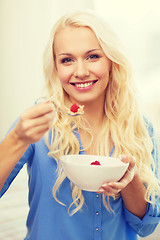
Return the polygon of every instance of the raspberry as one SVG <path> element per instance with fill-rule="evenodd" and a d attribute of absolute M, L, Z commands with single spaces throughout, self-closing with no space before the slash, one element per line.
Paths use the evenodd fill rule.
<path fill-rule="evenodd" d="M 76 113 L 77 112 L 79 108 L 78 104 L 73 104 L 70 109 L 71 112 Z"/>
<path fill-rule="evenodd" d="M 93 162 L 89 165 L 101 165 L 99 161 L 94 161 L 96 162 Z"/>

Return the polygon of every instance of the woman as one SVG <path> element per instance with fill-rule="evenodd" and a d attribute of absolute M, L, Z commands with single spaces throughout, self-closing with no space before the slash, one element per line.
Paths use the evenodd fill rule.
<path fill-rule="evenodd" d="M 117 37 L 103 21 L 96 14 L 85 12 L 72 13 L 61 18 L 54 26 L 44 56 L 44 70 L 48 92 L 48 101 L 36 105 L 27 110 L 14 125 L 0 146 L 0 172 L 1 196 L 5 192 L 24 164 L 27 163 L 29 178 L 29 203 L 30 209 L 27 221 L 28 232 L 25 239 L 36 240 L 53 239 L 55 235 L 58 240 L 86 239 L 135 240 L 137 235 L 146 236 L 152 233 L 160 220 L 160 212 L 159 205 L 160 189 L 158 180 L 156 176 L 157 162 L 157 149 L 151 124 L 143 118 L 137 104 L 133 86 L 130 65 L 122 52 L 122 48 Z M 83 191 L 69 181 L 59 163 L 59 157 L 65 154 L 92 154 L 119 157 L 121 154 L 121 161 L 129 163 L 128 170 L 119 182 L 105 182 L 100 188 L 98 193 Z M 80 105 L 84 105 L 84 114 L 76 117 L 69 116 L 65 110 L 75 102 Z M 52 104 L 58 109 L 59 113 L 54 112 Z M 47 133 L 46 138 L 42 137 Z"/>

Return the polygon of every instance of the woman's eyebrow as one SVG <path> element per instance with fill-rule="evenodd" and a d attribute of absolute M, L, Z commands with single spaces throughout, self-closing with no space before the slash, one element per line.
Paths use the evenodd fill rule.
<path fill-rule="evenodd" d="M 92 49 L 86 52 L 86 54 L 87 54 L 91 53 L 89 52 L 98 51 L 96 50 L 103 51 L 100 49 Z"/>
<path fill-rule="evenodd" d="M 68 56 L 72 56 L 72 54 L 68 53 L 61 53 L 57 56 L 67 55 Z"/>
<path fill-rule="evenodd" d="M 97 51 L 97 50 L 102 51 L 101 49 L 92 49 L 88 51 L 84 54 L 88 54 L 92 52 Z M 61 53 L 57 56 L 64 56 L 62 55 L 70 56 L 74 56 L 70 53 L 67 53 L 63 52 L 65 53 Z"/>

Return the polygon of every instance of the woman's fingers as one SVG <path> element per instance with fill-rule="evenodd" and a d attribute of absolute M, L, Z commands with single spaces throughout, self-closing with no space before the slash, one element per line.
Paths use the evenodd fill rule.
<path fill-rule="evenodd" d="M 135 174 L 136 168 L 136 161 L 134 157 L 132 156 L 121 155 L 121 161 L 125 163 L 129 163 L 128 169 L 127 170 L 123 177 L 117 182 L 107 182 L 103 184 L 99 190 L 99 192 L 104 194 L 110 196 L 117 194 L 124 188 L 132 181 Z"/>
<path fill-rule="evenodd" d="M 131 181 L 132 181 L 135 174 L 136 168 L 136 158 L 135 160 L 134 156 L 129 156 L 121 155 L 120 160 L 125 163 L 129 163 L 128 169 L 127 170 L 122 178 L 119 182 L 120 183 L 121 183 L 125 186 Z"/>
<path fill-rule="evenodd" d="M 41 125 L 41 126 L 36 127 L 27 131 L 23 137 L 23 140 L 24 138 L 26 142 L 27 141 L 31 143 L 33 143 L 39 141 L 45 133 L 49 130 L 49 125 L 47 128 L 45 125 Z"/>
<path fill-rule="evenodd" d="M 104 183 L 99 190 L 99 193 L 102 193 L 106 195 L 111 196 L 116 194 L 119 193 L 120 190 L 117 188 L 112 186 L 112 183 Z"/>
<path fill-rule="evenodd" d="M 134 156 L 131 156 L 121 155 L 120 158 L 121 161 L 125 163 L 129 163 L 128 171 L 129 169 L 131 171 L 133 169 L 134 169 L 136 162 L 136 160 Z"/>
<path fill-rule="evenodd" d="M 49 125 L 50 127 L 51 121 L 52 123 L 54 117 L 54 113 L 52 112 L 48 113 L 47 113 L 38 117 L 32 119 L 28 119 L 28 118 L 24 120 L 25 119 L 20 119 L 22 125 L 25 130 L 26 128 L 26 130 L 31 128 L 40 126 L 41 125 Z"/>
<path fill-rule="evenodd" d="M 47 101 L 47 102 L 37 104 L 33 106 L 23 113 L 21 116 L 22 119 L 33 119 L 41 116 L 51 112 L 53 111 L 53 107 L 52 103 L 51 103 Z"/>
<path fill-rule="evenodd" d="M 53 111 L 52 104 L 49 102 L 44 102 L 46 103 L 41 103 L 34 106 L 29 109 L 21 115 L 20 119 L 15 128 L 16 133 L 19 138 L 24 141 L 28 143 L 33 143 L 39 140 L 44 135 L 46 131 L 48 131 L 51 126 L 54 116 L 55 115 Z"/>

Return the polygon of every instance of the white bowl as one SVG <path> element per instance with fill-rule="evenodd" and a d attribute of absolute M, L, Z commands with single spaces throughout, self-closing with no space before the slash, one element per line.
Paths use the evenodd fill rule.
<path fill-rule="evenodd" d="M 76 185 L 81 189 L 84 190 L 88 191 L 97 192 L 103 183 L 109 181 L 119 181 L 127 170 L 129 164 L 124 163 L 117 158 L 103 156 L 91 155 L 65 155 L 60 157 L 60 162 L 61 160 L 62 167 L 65 172 L 67 177 Z M 92 165 L 90 164 L 95 161 L 99 161 L 101 165 Z"/>

